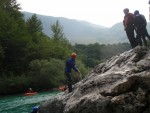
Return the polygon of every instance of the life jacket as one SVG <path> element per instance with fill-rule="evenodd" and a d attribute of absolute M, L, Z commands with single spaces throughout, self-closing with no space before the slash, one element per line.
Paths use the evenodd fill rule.
<path fill-rule="evenodd" d="M 65 72 L 69 72 L 70 74 L 72 68 L 74 70 L 77 72 L 78 72 L 78 70 L 75 65 L 75 60 L 71 58 L 70 58 L 66 60 L 65 67 Z"/>
<path fill-rule="evenodd" d="M 67 59 L 65 65 L 67 68 L 71 68 L 72 67 L 72 63 L 71 63 L 70 59 Z"/>
<path fill-rule="evenodd" d="M 132 26 L 134 23 L 134 15 L 131 13 L 129 13 L 125 15 L 124 18 L 123 23 L 125 27 Z"/>

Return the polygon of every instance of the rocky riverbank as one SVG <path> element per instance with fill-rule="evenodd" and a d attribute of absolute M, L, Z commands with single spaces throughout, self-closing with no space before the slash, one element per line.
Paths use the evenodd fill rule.
<path fill-rule="evenodd" d="M 60 95 L 55 98 L 51 99 L 40 105 L 39 109 L 39 113 L 150 113 L 150 50 L 146 48 L 142 47 L 135 47 L 137 48 L 131 50 L 115 56 L 105 62 L 98 65 L 90 72 L 87 78 L 86 78 L 74 85 L 74 91 L 71 93 L 66 93 L 62 95 Z"/>

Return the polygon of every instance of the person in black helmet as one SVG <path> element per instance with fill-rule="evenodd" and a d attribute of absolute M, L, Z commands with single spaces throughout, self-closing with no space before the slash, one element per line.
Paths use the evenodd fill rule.
<path fill-rule="evenodd" d="M 140 14 L 138 10 L 135 10 L 134 13 L 134 22 L 135 28 L 137 35 L 136 37 L 139 45 L 142 46 L 143 44 L 142 43 L 142 39 L 143 41 L 145 46 L 147 46 L 147 42 L 145 37 L 147 36 L 149 40 L 150 38 L 150 37 L 148 33 L 146 28 L 147 24 L 147 22 L 144 16 L 145 15 Z"/>
<path fill-rule="evenodd" d="M 134 15 L 141 15 L 141 17 L 142 17 L 144 21 L 144 25 L 145 29 L 144 28 L 145 32 L 145 36 L 150 40 L 150 34 L 149 36 L 146 26 L 147 28 L 147 23 L 146 19 L 144 15 L 140 14 L 138 10 L 135 10 Z"/>
<path fill-rule="evenodd" d="M 137 45 L 136 40 L 134 34 L 134 15 L 131 13 L 130 13 L 128 8 L 125 8 L 123 11 L 125 15 L 124 18 L 123 23 L 124 27 L 124 31 L 125 30 L 130 43 L 132 48 L 136 47 Z"/>

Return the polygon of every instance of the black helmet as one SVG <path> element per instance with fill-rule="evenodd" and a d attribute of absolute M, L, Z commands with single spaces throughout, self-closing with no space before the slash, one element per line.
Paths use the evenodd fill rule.
<path fill-rule="evenodd" d="M 138 12 L 140 11 L 136 10 L 134 11 L 134 15 L 136 15 L 140 13 Z"/>

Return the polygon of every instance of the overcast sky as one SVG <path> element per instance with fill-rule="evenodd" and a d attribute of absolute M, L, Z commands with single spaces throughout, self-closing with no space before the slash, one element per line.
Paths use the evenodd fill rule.
<path fill-rule="evenodd" d="M 89 22 L 107 27 L 110 27 L 116 23 L 121 22 L 122 22 L 123 16 L 124 16 L 123 11 L 124 8 L 128 7 L 132 13 L 138 9 L 146 18 L 148 22 L 149 20 L 149 6 L 148 1 L 150 0 L 17 0 L 17 3 L 19 3 L 22 9 L 22 11 L 32 12 L 33 13 L 45 15 L 49 16 L 60 17 L 65 17 L 71 19 L 84 20 Z"/>

